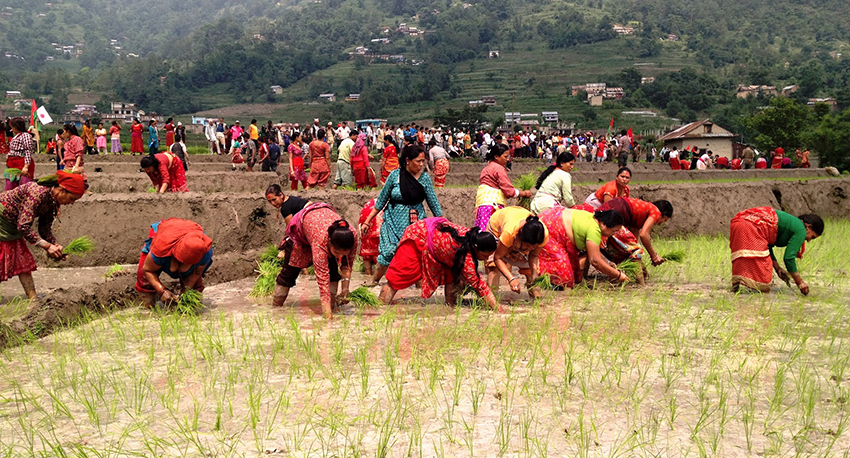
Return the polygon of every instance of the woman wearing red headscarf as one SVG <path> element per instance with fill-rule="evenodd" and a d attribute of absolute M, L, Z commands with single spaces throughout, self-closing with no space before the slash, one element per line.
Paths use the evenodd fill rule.
<path fill-rule="evenodd" d="M 771 169 L 782 169 L 782 164 L 784 157 L 784 149 L 780 147 L 775 149 L 771 165 Z"/>
<path fill-rule="evenodd" d="M 155 303 L 155 294 L 166 304 L 178 298 L 167 290 L 160 280 L 160 274 L 165 273 L 170 277 L 180 281 L 182 290 L 193 289 L 199 292 L 204 291 L 203 276 L 212 264 L 212 241 L 204 232 L 200 225 L 192 221 L 175 218 L 170 218 L 151 225 L 149 236 L 142 248 L 137 273 L 136 290 L 141 293 L 146 304 L 152 307 Z"/>
<path fill-rule="evenodd" d="M 175 155 L 169 152 L 145 156 L 141 159 L 140 164 L 142 168 L 149 177 L 157 193 L 174 192 L 187 192 L 189 191 L 183 162 Z"/>
<path fill-rule="evenodd" d="M 81 175 L 60 171 L 55 175 L 45 177 L 35 182 L 25 183 L 9 191 L 0 193 L 0 283 L 18 275 L 26 294 L 31 299 L 36 299 L 36 293 L 32 273 L 37 268 L 34 258 L 25 242 L 28 242 L 46 250 L 49 257 L 56 259 L 63 259 L 63 246 L 59 245 L 52 232 L 52 225 L 61 205 L 71 205 L 85 193 L 85 184 Z M 31 224 L 38 218 L 38 231 L 34 231 Z"/>
<path fill-rule="evenodd" d="M 368 188 L 373 188 L 377 187 L 374 171 L 371 170 L 365 133 L 359 133 L 355 144 L 352 149 L 350 158 L 355 182 L 357 189 Z"/>

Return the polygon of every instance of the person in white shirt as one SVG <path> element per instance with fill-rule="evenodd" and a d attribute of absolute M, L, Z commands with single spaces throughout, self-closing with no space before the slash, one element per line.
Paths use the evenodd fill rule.
<path fill-rule="evenodd" d="M 216 131 L 216 127 L 214 123 L 213 119 L 208 119 L 208 124 L 205 126 L 204 131 L 205 138 L 207 139 L 211 155 L 216 154 L 217 143 Z"/>

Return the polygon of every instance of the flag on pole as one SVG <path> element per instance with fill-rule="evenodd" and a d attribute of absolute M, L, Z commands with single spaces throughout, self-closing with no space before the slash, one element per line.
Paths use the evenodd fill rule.
<path fill-rule="evenodd" d="M 608 136 L 609 138 L 614 127 L 614 119 L 612 116 L 610 123 L 608 131 Z"/>
<path fill-rule="evenodd" d="M 52 118 L 50 116 L 44 106 L 42 106 L 37 109 L 36 113 L 39 120 L 43 125 L 49 124 L 53 122 Z"/>
<path fill-rule="evenodd" d="M 627 130 L 627 135 L 629 138 L 632 145 L 634 144 L 633 131 L 632 127 Z"/>
<path fill-rule="evenodd" d="M 32 126 L 35 125 L 35 117 L 37 109 L 36 103 L 34 99 L 32 99 L 31 116 L 30 120 L 30 124 L 28 124 Z"/>

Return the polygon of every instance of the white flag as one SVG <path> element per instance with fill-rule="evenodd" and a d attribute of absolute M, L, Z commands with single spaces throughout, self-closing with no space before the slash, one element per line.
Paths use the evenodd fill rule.
<path fill-rule="evenodd" d="M 53 121 L 44 106 L 42 106 L 38 108 L 36 113 L 39 120 L 43 125 L 46 125 L 52 123 Z"/>

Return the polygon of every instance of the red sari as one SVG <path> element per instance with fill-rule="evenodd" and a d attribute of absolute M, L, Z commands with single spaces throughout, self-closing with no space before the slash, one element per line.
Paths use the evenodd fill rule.
<path fill-rule="evenodd" d="M 142 124 L 138 123 L 131 126 L 131 154 L 139 153 L 144 154 L 144 147 L 143 143 L 142 134 L 144 128 Z"/>
<path fill-rule="evenodd" d="M 730 222 L 730 242 L 732 265 L 732 283 L 733 287 L 740 284 L 762 292 L 769 292 L 773 274 L 773 263 L 770 255 L 769 246 L 775 244 L 778 233 L 778 217 L 775 210 L 770 207 L 757 207 L 740 212 Z"/>
<path fill-rule="evenodd" d="M 173 192 L 189 192 L 187 181 L 182 161 L 176 156 L 167 152 L 154 155 L 159 163 L 158 169 L 148 175 L 158 192 L 164 182 L 168 184 L 168 191 Z"/>
<path fill-rule="evenodd" d="M 370 226 L 367 232 L 362 234 L 361 246 L 359 255 L 363 260 L 372 262 L 373 264 L 377 262 L 377 257 L 379 253 L 379 239 L 380 229 L 383 219 L 380 211 Z M 374 197 L 364 206 L 360 213 L 359 224 L 363 224 L 374 207 L 375 203 Z"/>
<path fill-rule="evenodd" d="M 394 145 L 390 144 L 384 148 L 383 154 L 384 164 L 381 170 L 381 176 L 380 180 L 382 185 L 385 183 L 388 176 L 390 172 L 394 170 L 399 168 L 399 160 L 398 155 L 396 149 Z"/>
<path fill-rule="evenodd" d="M 172 121 L 169 123 L 165 124 L 164 128 L 166 132 L 166 146 L 169 147 L 174 143 L 174 131 L 175 127 Z"/>
<path fill-rule="evenodd" d="M 468 232 L 467 228 L 450 222 L 443 218 L 428 218 L 412 224 L 405 229 L 396 252 L 386 273 L 387 283 L 395 290 L 406 289 L 422 279 L 422 298 L 430 298 L 439 286 L 451 284 L 456 280 L 451 273 L 455 255 L 459 247 L 450 234 L 438 230 L 444 225 L 454 228 L 461 237 Z M 482 297 L 489 295 L 492 291 L 478 273 L 471 255 L 467 254 L 461 269 L 462 280 Z"/>
<path fill-rule="evenodd" d="M 539 256 L 540 274 L 548 274 L 553 285 L 565 288 L 573 288 L 575 284 L 582 282 L 583 274 L 579 264 L 579 251 L 573 241 L 568 238 L 562 215 L 565 208 L 560 206 L 555 206 L 545 211 L 539 215 L 540 221 L 545 225 L 549 232 L 549 241 L 544 247 Z"/>

